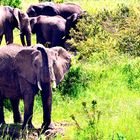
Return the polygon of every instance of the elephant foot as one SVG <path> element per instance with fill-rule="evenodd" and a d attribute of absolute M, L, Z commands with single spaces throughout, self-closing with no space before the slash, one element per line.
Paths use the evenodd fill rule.
<path fill-rule="evenodd" d="M 6 124 L 5 121 L 0 121 L 0 126 L 4 124 Z"/>
<path fill-rule="evenodd" d="M 14 123 L 21 123 L 19 124 L 23 123 L 22 119 L 20 118 L 17 119 L 16 120 L 15 118 Z"/>
<path fill-rule="evenodd" d="M 54 125 L 51 123 L 49 126 L 42 124 L 41 130 L 40 128 L 41 133 L 45 133 L 47 130 L 54 129 Z"/>
<path fill-rule="evenodd" d="M 22 125 L 22 130 L 31 129 L 35 129 L 35 127 L 31 124 L 25 124 L 27 125 Z"/>

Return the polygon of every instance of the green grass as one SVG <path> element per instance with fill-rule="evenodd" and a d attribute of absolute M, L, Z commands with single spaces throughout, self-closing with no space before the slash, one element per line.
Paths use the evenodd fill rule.
<path fill-rule="evenodd" d="M 82 73 L 86 78 L 80 77 L 81 82 L 75 81 L 79 89 L 79 92 L 76 91 L 77 96 L 76 97 L 71 94 L 65 93 L 65 96 L 63 96 L 61 90 L 57 90 L 53 92 L 52 122 L 66 122 L 75 124 L 65 127 L 65 135 L 63 136 L 60 135 L 55 138 L 57 140 L 81 140 L 92 139 L 95 135 L 94 139 L 111 140 L 139 140 L 140 138 L 140 93 L 140 57 L 136 55 L 131 55 L 131 53 L 127 53 L 118 51 L 118 42 L 125 36 L 130 37 L 128 36 L 136 37 L 135 40 L 139 40 L 139 35 L 137 34 L 139 29 L 140 18 L 139 17 L 140 13 L 139 11 L 140 7 L 139 0 L 103 0 L 105 1 L 99 0 L 87 0 L 79 1 L 73 1 L 77 3 L 94 16 L 100 12 L 101 12 L 104 17 L 103 9 L 114 12 L 112 17 L 113 18 L 106 21 L 104 21 L 103 33 L 101 29 L 98 34 L 93 39 L 92 35 L 88 35 L 88 41 L 83 41 L 78 44 L 81 48 L 80 53 L 82 58 L 78 60 L 78 55 L 73 61 L 73 68 L 75 68 L 77 64 L 82 71 Z M 36 127 L 40 127 L 42 122 L 42 109 L 41 100 L 39 96 L 37 96 L 35 102 L 34 110 L 33 123 Z M 133 14 L 123 20 L 121 18 L 118 22 L 111 20 L 120 17 L 115 12 L 118 8 L 118 4 L 121 5 L 122 3 L 133 11 Z M 89 123 L 90 119 L 86 116 L 93 114 L 92 106 L 91 102 L 96 99 L 97 103 L 95 110 L 98 112 L 102 112 L 98 122 L 95 121 L 95 129 Z M 5 109 L 6 123 L 13 123 L 12 113 Z M 23 4 L 23 10 L 25 11 L 29 4 L 33 3 L 37 3 L 37 0 L 30 1 L 26 0 Z M 15 29 L 15 38 L 14 43 L 20 43 L 19 32 Z M 71 117 L 72 114 L 78 123 L 82 130 L 79 129 Z M 86 113 L 83 107 L 82 102 L 86 102 L 87 106 L 88 113 Z M 88 84 L 85 89 L 81 86 L 86 79 Z M 100 51 L 92 50 L 94 51 L 89 51 L 89 46 L 90 48 L 94 47 L 100 49 Z M 138 45 L 132 42 L 125 42 L 133 47 Z M 72 76 L 79 76 L 80 73 L 76 73 L 76 69 L 71 69 L 75 75 Z M 117 32 L 111 32 L 108 30 L 111 26 Z M 23 115 L 23 103 L 21 103 L 21 110 Z M 35 44 L 35 36 L 33 36 L 33 44 Z M 140 51 L 139 45 L 137 52 Z M 83 55 L 88 55 L 88 57 L 86 56 L 83 57 Z M 127 24 L 121 24 L 127 22 Z M 120 27 L 117 26 L 119 23 Z M 122 41 L 122 45 L 124 45 Z"/>

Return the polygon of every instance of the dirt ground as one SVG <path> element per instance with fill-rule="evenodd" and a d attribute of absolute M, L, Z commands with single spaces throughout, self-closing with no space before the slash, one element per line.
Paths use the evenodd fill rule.
<path fill-rule="evenodd" d="M 32 140 L 38 140 L 41 136 L 41 130 L 37 129 L 27 130 L 23 130 L 21 129 L 21 125 L 13 124 L 5 124 L 0 126 L 0 139 L 5 139 L 9 138 L 13 140 L 25 139 Z M 46 139 L 46 140 L 50 140 L 48 139 L 53 138 L 57 136 L 58 134 L 64 136 L 66 127 L 68 127 L 72 125 L 74 125 L 74 124 L 66 122 L 54 122 L 56 123 L 52 123 L 52 127 L 53 126 L 51 129 L 45 130 L 47 131 L 43 134 Z"/>

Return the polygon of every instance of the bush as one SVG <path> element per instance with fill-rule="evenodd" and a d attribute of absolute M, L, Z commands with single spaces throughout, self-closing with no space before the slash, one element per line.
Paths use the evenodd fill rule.
<path fill-rule="evenodd" d="M 62 95 L 67 95 L 71 97 L 77 97 L 80 92 L 87 87 L 89 79 L 89 77 L 85 71 L 83 71 L 83 69 L 79 66 L 75 66 L 75 67 L 73 66 L 65 77 L 61 84 L 58 87 L 59 90 L 61 91 Z"/>
<path fill-rule="evenodd" d="M 86 13 L 87 14 L 82 15 L 82 17 L 78 22 L 76 26 L 76 30 L 72 29 L 71 29 L 70 33 L 71 39 L 66 42 L 70 45 L 72 49 L 76 49 L 79 53 L 80 57 L 78 57 L 82 60 L 84 60 L 90 58 L 93 54 L 93 53 L 97 52 L 97 53 L 106 51 L 110 52 L 114 52 L 118 51 L 119 52 L 128 53 L 131 55 L 140 56 L 140 39 L 139 34 L 140 34 L 139 30 L 139 26 L 140 22 L 139 17 L 138 17 L 133 9 L 123 4 L 120 4 L 115 10 L 111 11 L 105 9 L 92 16 Z"/>
<path fill-rule="evenodd" d="M 97 102 L 98 101 L 94 100 L 92 101 L 92 105 L 90 109 L 86 102 L 82 102 L 83 109 L 84 113 L 83 115 L 85 118 L 83 123 L 81 124 L 79 123 L 78 122 L 78 121 L 74 115 L 71 115 L 72 120 L 75 122 L 75 125 L 77 129 L 76 128 L 75 134 L 76 136 L 74 137 L 78 138 L 78 140 L 84 139 L 87 140 L 95 140 L 102 139 L 103 135 L 98 129 L 98 125 L 100 120 L 101 115 L 101 111 L 97 110 Z M 83 124 L 86 124 L 83 128 L 82 124 L 85 123 Z"/>
<path fill-rule="evenodd" d="M 128 35 L 126 35 L 121 38 L 120 39 L 118 42 L 118 48 L 120 52 L 127 53 L 131 55 L 138 56 L 140 56 L 140 40 L 139 36 L 135 36 L 130 34 Z"/>
<path fill-rule="evenodd" d="M 5 99 L 4 102 L 4 106 L 7 110 L 12 111 L 12 107 L 10 101 L 11 100 Z"/>
<path fill-rule="evenodd" d="M 140 71 L 140 65 L 139 60 L 137 63 L 131 64 L 126 64 L 123 69 L 123 73 L 125 76 L 125 78 L 124 78 L 127 83 L 127 85 L 130 90 L 134 90 L 139 92 L 140 90 L 140 81 L 139 83 L 140 79 L 139 75 Z"/>
<path fill-rule="evenodd" d="M 8 5 L 13 7 L 16 8 L 21 8 L 20 4 L 21 6 L 21 0 L 0 0 L 0 4 L 4 5 Z"/>
<path fill-rule="evenodd" d="M 98 21 L 95 17 L 86 13 L 87 14 L 82 15 L 82 18 L 78 20 L 78 22 L 76 26 L 76 31 L 75 29 L 71 29 L 70 32 L 71 40 L 68 40 L 67 43 L 71 44 L 72 48 L 75 48 L 80 54 L 80 58 L 83 59 L 89 58 L 94 52 L 99 52 L 103 50 L 106 42 L 108 41 L 109 35 L 108 33 Z"/>

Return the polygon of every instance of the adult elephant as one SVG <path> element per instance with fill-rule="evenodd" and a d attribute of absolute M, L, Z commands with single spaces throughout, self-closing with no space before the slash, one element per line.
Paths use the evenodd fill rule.
<path fill-rule="evenodd" d="M 73 27 L 74 27 L 79 17 L 79 15 L 75 13 L 66 19 L 60 16 L 52 16 L 54 17 L 48 16 L 40 16 L 31 18 L 30 22 L 31 26 L 32 33 L 35 34 L 36 34 L 36 39 L 37 43 L 40 43 L 44 45 L 47 43 L 47 44 L 49 47 L 60 46 L 64 46 L 65 41 L 69 38 L 69 30 Z"/>
<path fill-rule="evenodd" d="M 13 8 L 9 6 L 0 6 L 0 45 L 4 34 L 5 36 L 6 44 L 14 43 L 13 42 L 13 32 L 14 28 L 18 28 L 20 31 L 20 36 L 23 47 L 24 46 L 26 45 L 25 41 L 24 36 L 26 36 L 27 45 L 30 46 L 31 44 L 31 31 L 29 19 L 28 15 L 20 10 L 21 9 L 15 8 Z"/>
<path fill-rule="evenodd" d="M 41 15 L 52 16 L 59 15 L 66 19 L 67 18 L 73 14 L 75 13 L 79 14 L 79 15 L 83 13 L 83 11 L 79 5 L 71 3 L 59 3 L 61 4 L 50 2 L 46 2 L 42 3 L 36 4 L 29 6 L 28 10 L 27 8 L 27 13 L 29 17 L 33 17 Z"/>
<path fill-rule="evenodd" d="M 19 108 L 19 100 L 23 98 L 24 104 L 24 119 L 22 127 L 23 130 L 27 124 L 28 128 L 33 128 L 32 121 L 33 112 L 34 96 L 38 93 L 39 89 L 41 90 L 41 94 L 43 107 L 43 122 L 42 127 L 44 131 L 48 128 L 51 122 L 51 114 L 52 98 L 51 81 L 55 81 L 57 85 L 61 80 L 62 80 L 64 75 L 68 70 L 70 67 L 70 60 L 71 62 L 70 54 L 64 49 L 60 47 L 53 48 L 49 49 L 45 49 L 41 44 L 38 44 L 32 47 L 24 47 L 12 44 L 0 48 L 0 104 L 0 124 L 5 123 L 4 117 L 3 106 L 3 102 L 4 98 L 9 98 L 11 102 L 13 109 L 13 115 L 14 121 L 15 123 L 19 123 L 21 122 L 21 118 Z"/>

